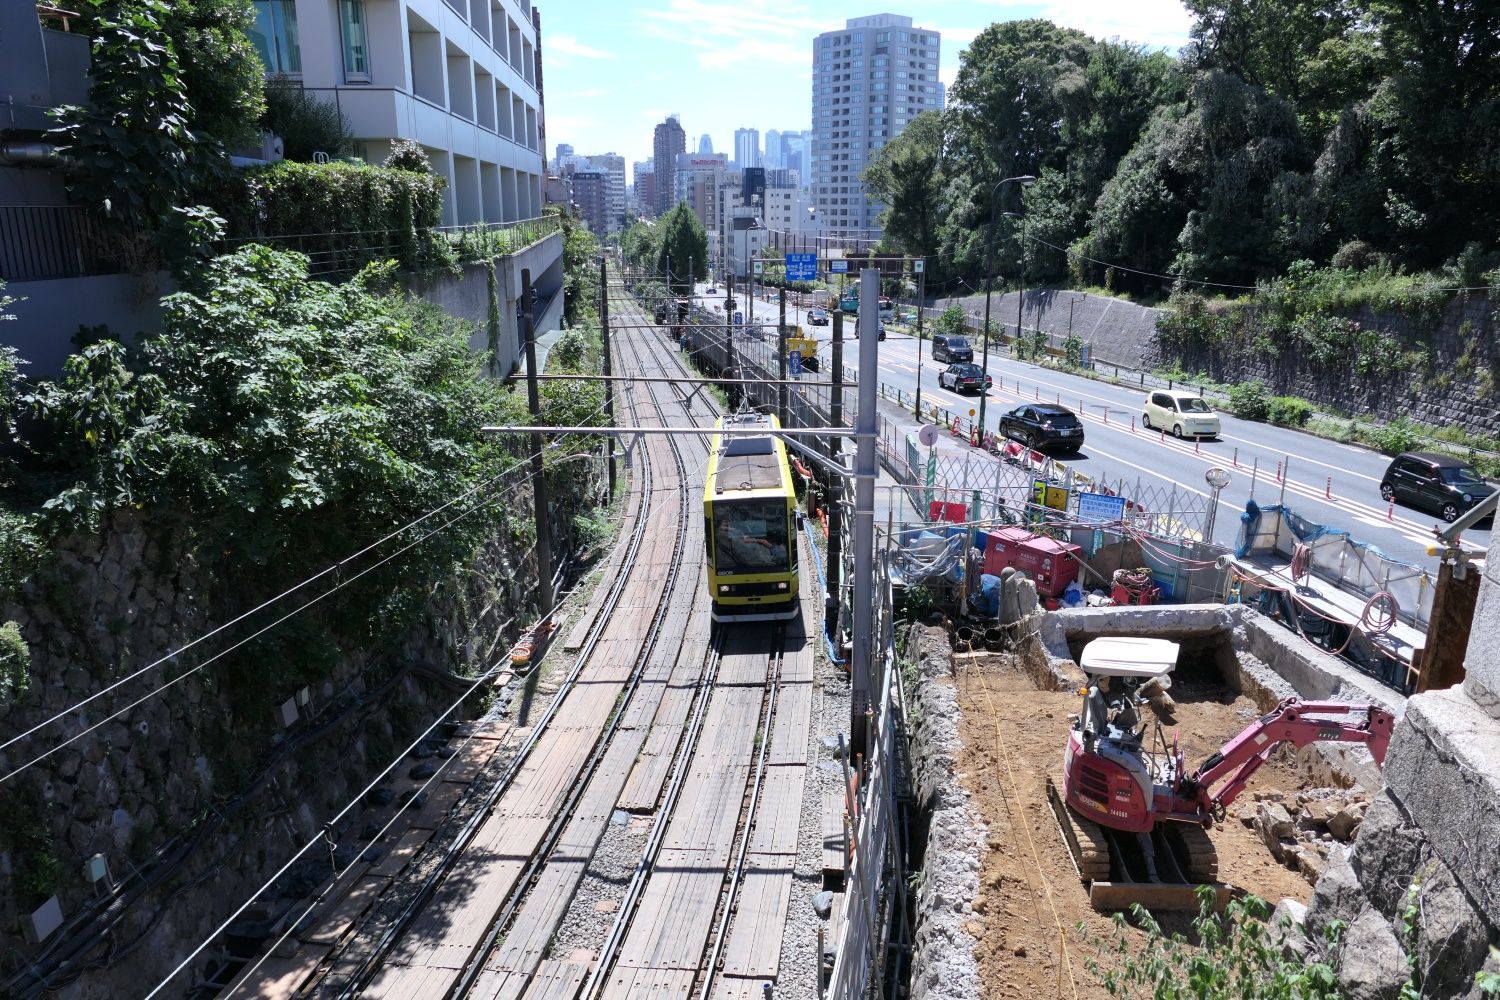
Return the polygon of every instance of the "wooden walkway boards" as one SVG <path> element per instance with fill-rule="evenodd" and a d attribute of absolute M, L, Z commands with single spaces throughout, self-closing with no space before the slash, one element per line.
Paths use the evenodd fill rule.
<path fill-rule="evenodd" d="M 616 611 L 606 626 L 601 642 L 544 733 L 471 842 L 364 993 L 366 997 L 415 998 L 447 996 L 489 932 L 501 906 L 510 897 L 596 745 L 632 672 L 646 634 L 641 622 L 649 622 L 662 600 L 675 556 L 677 505 L 673 496 L 653 495 L 644 516 L 655 519 L 657 530 L 648 530 Z M 653 470 L 666 481 L 675 483 L 675 467 L 668 454 L 652 454 Z M 597 798 L 591 804 L 601 828 L 609 813 Z M 617 769 L 634 756 L 632 748 L 612 757 Z M 646 444 L 654 452 L 668 447 L 663 439 L 659 445 Z M 678 579 L 693 579 L 691 569 Z"/>
<path fill-rule="evenodd" d="M 764 999 L 764 984 L 777 981 L 796 863 L 804 795 L 807 785 L 808 750 L 811 736 L 817 605 L 809 596 L 814 587 L 804 586 L 802 594 L 803 617 L 787 627 L 776 711 L 771 728 L 766 770 L 752 827 L 745 867 L 722 956 L 722 965 L 713 990 L 715 1000 Z M 804 546 L 802 554 L 806 566 L 808 554 Z M 810 622 L 814 635 L 805 634 Z"/>

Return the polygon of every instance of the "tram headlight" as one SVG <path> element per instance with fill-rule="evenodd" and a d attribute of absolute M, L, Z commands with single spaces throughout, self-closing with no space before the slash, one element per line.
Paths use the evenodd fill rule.
<path fill-rule="evenodd" d="M 789 585 L 787 581 L 779 581 L 777 584 L 777 589 L 783 591 L 788 590 Z"/>

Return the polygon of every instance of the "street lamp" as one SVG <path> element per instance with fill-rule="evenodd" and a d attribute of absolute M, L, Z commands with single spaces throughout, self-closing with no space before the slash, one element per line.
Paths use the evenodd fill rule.
<path fill-rule="evenodd" d="M 993 238 L 995 223 L 995 211 L 998 205 L 1000 189 L 1008 183 L 1018 183 L 1024 188 L 1035 184 L 1036 178 L 1030 174 L 1001 179 L 992 190 L 990 215 L 985 245 L 986 257 L 986 280 L 984 325 L 982 330 L 983 344 L 983 378 L 979 406 L 979 430 L 982 440 L 986 427 L 985 423 L 987 397 L 991 296 L 995 269 L 990 264 L 990 255 L 993 249 Z"/>

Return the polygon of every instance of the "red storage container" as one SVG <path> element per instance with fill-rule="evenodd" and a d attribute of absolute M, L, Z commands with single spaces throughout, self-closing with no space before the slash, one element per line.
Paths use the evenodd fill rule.
<path fill-rule="evenodd" d="M 1060 597 L 1067 586 L 1078 578 L 1083 554 L 1081 547 L 1044 536 L 1034 536 L 1016 546 L 1016 555 L 1013 565 L 1031 577 L 1036 584 L 1039 595 L 1045 597 Z"/>
<path fill-rule="evenodd" d="M 985 549 L 983 573 L 998 576 L 1005 567 L 1017 565 L 1016 556 L 1018 548 L 1021 544 L 1035 536 L 1028 529 L 1017 527 L 1011 527 L 989 531 Z"/>

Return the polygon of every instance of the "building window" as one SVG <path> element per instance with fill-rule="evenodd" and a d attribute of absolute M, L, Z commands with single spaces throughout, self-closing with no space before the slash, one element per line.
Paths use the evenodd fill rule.
<path fill-rule="evenodd" d="M 350 83 L 368 83 L 370 79 L 365 7 L 364 0 L 340 0 L 339 6 L 345 80 Z"/>
<path fill-rule="evenodd" d="M 269 74 L 298 75 L 302 72 L 297 26 L 295 0 L 253 0 L 256 18 L 250 33 L 252 42 L 256 47 Z"/>

